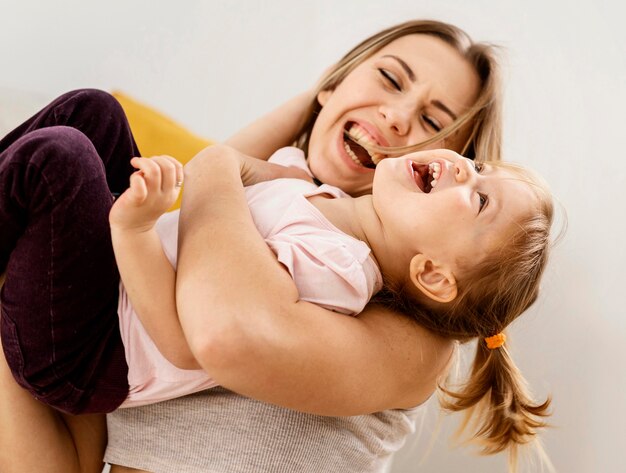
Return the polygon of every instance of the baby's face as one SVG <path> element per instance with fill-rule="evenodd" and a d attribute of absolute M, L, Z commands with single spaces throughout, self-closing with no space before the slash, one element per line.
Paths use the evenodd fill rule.
<path fill-rule="evenodd" d="M 373 204 L 386 234 L 386 239 L 394 249 L 398 262 L 417 254 L 424 254 L 438 263 L 448 265 L 453 272 L 459 270 L 459 262 L 466 264 L 477 264 L 499 245 L 506 244 L 506 240 L 518 222 L 539 208 L 539 199 L 532 187 L 523 177 L 509 169 L 479 164 L 448 150 L 434 150 L 413 153 L 402 158 L 383 160 L 376 169 L 373 191 Z"/>

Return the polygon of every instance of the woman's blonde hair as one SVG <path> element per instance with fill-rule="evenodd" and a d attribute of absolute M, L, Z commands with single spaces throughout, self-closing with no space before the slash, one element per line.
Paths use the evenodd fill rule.
<path fill-rule="evenodd" d="M 458 283 L 458 296 L 450 304 L 426 305 L 423 300 L 416 300 L 413 292 L 403 285 L 388 287 L 379 301 L 415 318 L 419 324 L 442 336 L 464 342 L 478 338 L 477 348 L 469 380 L 457 391 L 440 385 L 442 406 L 451 411 L 465 411 L 466 416 L 460 432 L 470 426 L 474 427 L 472 440 L 482 446 L 482 454 L 492 454 L 508 449 L 510 470 L 515 472 L 519 446 L 535 440 L 537 430 L 546 425 L 542 418 L 548 415 L 550 399 L 538 404 L 534 402 L 527 389 L 525 381 L 509 354 L 506 344 L 497 349 L 488 349 L 484 339 L 501 333 L 537 299 L 541 277 L 545 269 L 551 244 L 550 236 L 554 210 L 551 196 L 544 183 L 537 177 L 520 167 L 510 163 L 498 162 L 491 165 L 510 170 L 535 189 L 539 207 L 520 221 L 511 223 L 512 230 L 506 237 L 506 245 L 500 245 L 478 264 L 472 265 L 466 264 Z"/>
<path fill-rule="evenodd" d="M 406 35 L 419 34 L 437 37 L 451 46 L 474 67 L 480 81 L 480 93 L 474 105 L 450 125 L 437 133 L 426 141 L 408 146 L 392 148 L 372 147 L 375 151 L 399 155 L 418 150 L 428 145 L 445 139 L 462 128 L 468 130 L 468 137 L 460 153 L 471 159 L 485 159 L 496 161 L 501 159 L 501 138 L 502 134 L 500 77 L 497 58 L 494 46 L 486 43 L 474 43 L 468 34 L 456 26 L 433 20 L 416 20 L 403 23 L 382 31 L 365 40 L 350 51 L 332 68 L 320 82 L 309 110 L 309 118 L 297 134 L 296 145 L 306 152 L 311 132 L 321 106 L 317 100 L 317 94 L 321 91 L 335 89 L 352 70 L 376 52 L 393 41 Z"/>

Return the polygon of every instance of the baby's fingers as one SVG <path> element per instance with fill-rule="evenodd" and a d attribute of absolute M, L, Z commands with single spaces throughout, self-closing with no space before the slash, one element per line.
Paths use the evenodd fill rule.
<path fill-rule="evenodd" d="M 131 161 L 131 165 L 140 171 L 144 179 L 144 183 L 148 192 L 153 192 L 161 190 L 162 176 L 161 168 L 155 158 L 147 159 L 149 158 L 133 158 Z"/>
<path fill-rule="evenodd" d="M 183 165 L 171 156 L 163 155 L 154 157 L 147 159 L 140 159 L 134 158 L 130 161 L 132 165 L 143 172 L 150 192 L 156 191 L 169 192 L 182 186 L 183 174 Z"/>
<path fill-rule="evenodd" d="M 168 156 L 168 159 L 174 164 L 175 170 L 175 187 L 178 188 L 182 187 L 184 177 L 184 173 L 183 164 L 174 158 Z"/>
<path fill-rule="evenodd" d="M 169 192 L 182 186 L 183 174 L 183 165 L 171 156 L 159 156 L 151 159 L 157 162 L 160 167 L 162 179 L 161 182 L 161 190 L 164 192 Z"/>
<path fill-rule="evenodd" d="M 148 194 L 148 190 L 145 179 L 140 171 L 133 173 L 130 177 L 130 186 L 127 192 L 130 202 L 136 205 L 141 205 L 146 199 Z"/>

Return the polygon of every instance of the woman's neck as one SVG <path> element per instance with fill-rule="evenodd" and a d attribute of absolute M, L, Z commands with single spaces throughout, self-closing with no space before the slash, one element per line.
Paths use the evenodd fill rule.
<path fill-rule="evenodd" d="M 408 262 L 404 262 L 392 242 L 387 242 L 378 216 L 373 205 L 372 196 L 366 195 L 354 198 L 349 197 L 343 198 L 330 198 L 322 194 L 307 198 L 333 225 L 343 232 L 367 244 L 383 275 L 390 276 L 395 279 L 404 273 L 404 269 L 408 266 Z"/>

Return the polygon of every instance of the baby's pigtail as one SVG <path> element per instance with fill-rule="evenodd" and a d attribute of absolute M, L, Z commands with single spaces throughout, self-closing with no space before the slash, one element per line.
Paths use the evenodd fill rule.
<path fill-rule="evenodd" d="M 504 344 L 504 334 L 486 339 L 488 341 L 501 336 L 500 343 L 496 342 L 497 347 L 489 348 L 484 340 L 479 340 L 470 378 L 459 392 L 439 386 L 445 395 L 441 400 L 442 407 L 450 411 L 466 411 L 464 420 L 458 430 L 459 436 L 469 428 L 474 435 L 467 442 L 479 444 L 482 448 L 481 453 L 487 455 L 509 450 L 509 465 L 512 472 L 516 471 L 518 456 L 518 447 L 536 440 L 537 430 L 547 425 L 542 418 L 549 415 L 550 398 L 541 404 L 535 404 L 527 388 L 525 380 L 516 366 Z"/>

